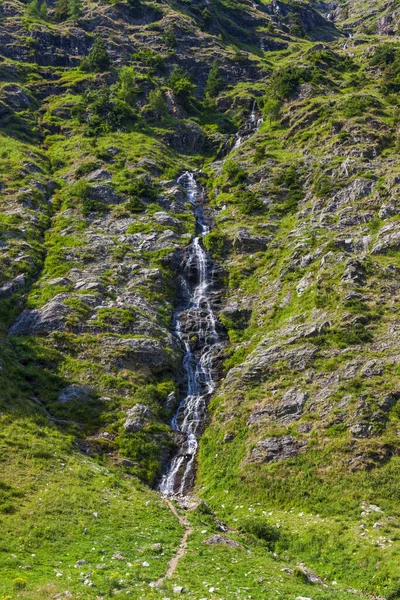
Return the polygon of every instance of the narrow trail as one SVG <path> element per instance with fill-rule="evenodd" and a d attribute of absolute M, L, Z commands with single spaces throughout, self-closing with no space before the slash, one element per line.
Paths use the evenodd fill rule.
<path fill-rule="evenodd" d="M 149 587 L 159 587 L 163 584 L 166 579 L 170 579 L 174 574 L 177 568 L 179 562 L 181 558 L 185 555 L 187 546 L 187 541 L 193 530 L 192 529 L 186 517 L 181 517 L 177 511 L 173 504 L 169 499 L 164 497 L 164 499 L 168 506 L 171 511 L 177 519 L 180 524 L 185 527 L 184 533 L 177 551 L 170 561 L 166 573 L 156 581 L 151 583 Z"/>

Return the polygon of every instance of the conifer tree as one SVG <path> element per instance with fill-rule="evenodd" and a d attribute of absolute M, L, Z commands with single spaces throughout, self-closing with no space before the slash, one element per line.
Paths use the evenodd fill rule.
<path fill-rule="evenodd" d="M 64 22 L 68 17 L 69 15 L 69 11 L 68 0 L 57 0 L 54 13 L 54 20 L 58 23 Z"/>
<path fill-rule="evenodd" d="M 68 14 L 69 18 L 75 21 L 81 16 L 83 11 L 82 2 L 81 0 L 68 0 Z"/>
<path fill-rule="evenodd" d="M 208 77 L 206 85 L 206 95 L 209 97 L 215 97 L 221 90 L 223 86 L 223 82 L 220 71 L 218 65 L 214 62 L 210 71 Z"/>

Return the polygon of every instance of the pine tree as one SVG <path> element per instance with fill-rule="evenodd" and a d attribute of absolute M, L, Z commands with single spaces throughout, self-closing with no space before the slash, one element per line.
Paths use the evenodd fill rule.
<path fill-rule="evenodd" d="M 64 22 L 68 17 L 69 15 L 69 11 L 68 0 L 57 0 L 57 2 L 55 8 L 54 16 L 54 20 L 58 23 Z"/>
<path fill-rule="evenodd" d="M 168 107 L 162 91 L 158 89 L 154 89 L 149 92 L 148 99 L 148 106 L 151 111 L 159 118 L 165 114 L 166 114 Z"/>
<path fill-rule="evenodd" d="M 223 86 L 223 82 L 220 71 L 218 65 L 214 62 L 210 71 L 208 77 L 206 85 L 206 95 L 209 97 L 215 97 L 221 90 Z"/>
<path fill-rule="evenodd" d="M 176 38 L 174 30 L 171 25 L 167 27 L 163 34 L 162 39 L 163 37 L 163 41 L 168 48 L 172 49 L 176 47 Z"/>
<path fill-rule="evenodd" d="M 134 67 L 130 66 L 125 66 L 120 69 L 119 74 L 119 78 L 117 86 L 117 94 L 120 99 L 129 104 L 131 104 L 134 102 L 138 89 L 136 83 L 136 73 Z"/>
<path fill-rule="evenodd" d="M 40 15 L 40 10 L 39 1 L 37 0 L 32 0 L 27 6 L 27 11 L 28 15 L 32 16 L 37 17 Z"/>
<path fill-rule="evenodd" d="M 81 16 L 83 12 L 82 1 L 80 0 L 68 0 L 68 14 L 69 18 L 75 21 Z"/>
<path fill-rule="evenodd" d="M 40 6 L 39 13 L 41 18 L 45 20 L 47 19 L 48 15 L 48 10 L 47 5 L 45 1 L 43 1 Z"/>
<path fill-rule="evenodd" d="M 99 36 L 97 36 L 88 57 L 83 60 L 81 64 L 81 69 L 85 71 L 96 72 L 101 72 L 105 71 L 109 68 L 110 64 L 110 60 L 104 40 Z"/>

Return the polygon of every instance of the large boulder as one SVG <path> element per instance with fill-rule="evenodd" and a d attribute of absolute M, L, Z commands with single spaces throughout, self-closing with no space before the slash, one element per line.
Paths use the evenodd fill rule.
<path fill-rule="evenodd" d="M 135 433 L 143 429 L 148 422 L 152 420 L 154 416 L 151 410 L 146 406 L 138 402 L 133 408 L 129 409 L 127 413 L 127 417 L 128 417 L 124 423 L 124 429 L 129 433 Z"/>
<path fill-rule="evenodd" d="M 249 425 L 255 424 L 266 417 L 278 420 L 283 424 L 287 424 L 300 418 L 306 401 L 309 397 L 307 392 L 304 392 L 295 388 L 290 388 L 284 395 L 281 400 L 275 403 L 267 403 L 262 409 L 255 412 L 249 417 L 248 422 Z"/>
<path fill-rule="evenodd" d="M 268 438 L 257 443 L 255 447 L 254 447 L 248 460 L 250 462 L 274 462 L 291 458 L 299 454 L 306 447 L 306 442 L 297 440 L 294 436 L 273 437 Z"/>
<path fill-rule="evenodd" d="M 233 242 L 233 247 L 241 252 L 247 253 L 251 253 L 261 251 L 265 251 L 270 240 L 270 238 L 263 236 L 252 236 L 246 228 L 241 227 L 236 230 Z"/>

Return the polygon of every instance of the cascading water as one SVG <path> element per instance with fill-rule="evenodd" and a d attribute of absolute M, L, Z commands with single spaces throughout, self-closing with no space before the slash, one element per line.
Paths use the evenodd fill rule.
<path fill-rule="evenodd" d="M 195 472 L 195 462 L 199 438 L 205 424 L 208 402 L 215 389 L 215 359 L 222 344 L 218 330 L 218 323 L 213 311 L 212 302 L 212 289 L 214 277 L 214 269 L 209 257 L 202 245 L 201 239 L 210 231 L 204 216 L 202 200 L 203 195 L 192 173 L 186 172 L 177 180 L 186 190 L 189 201 L 194 205 L 198 234 L 187 248 L 182 264 L 181 283 L 181 293 L 182 301 L 175 311 L 173 325 L 174 333 L 182 345 L 183 353 L 183 371 L 184 379 L 182 400 L 171 423 L 172 428 L 181 439 L 179 450 L 172 460 L 168 470 L 164 475 L 160 484 L 160 491 L 165 495 L 185 495 L 193 484 Z"/>

